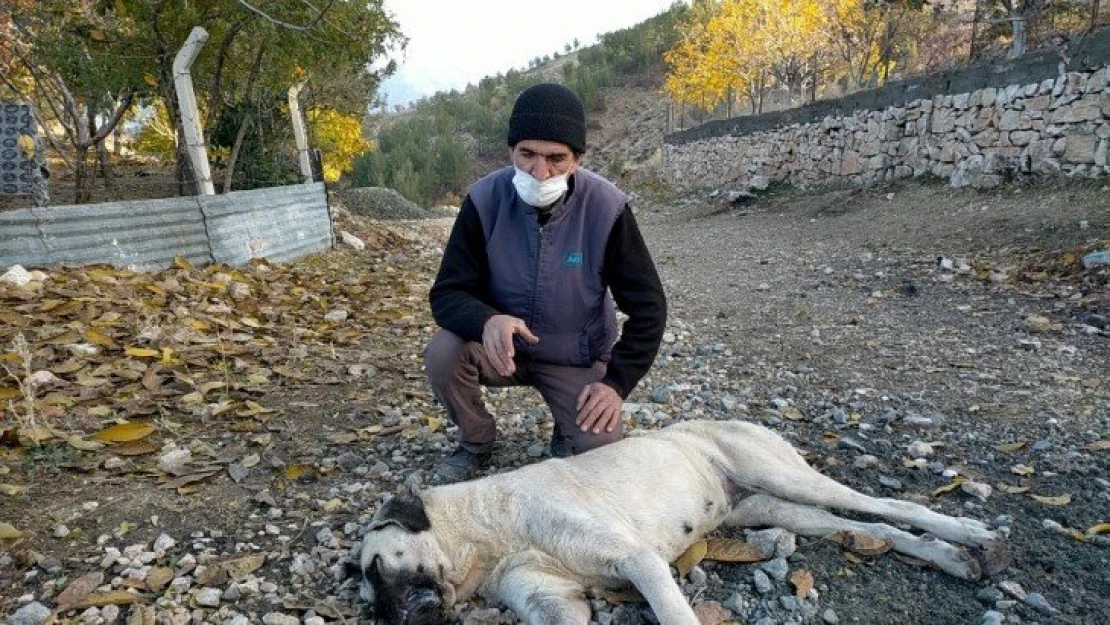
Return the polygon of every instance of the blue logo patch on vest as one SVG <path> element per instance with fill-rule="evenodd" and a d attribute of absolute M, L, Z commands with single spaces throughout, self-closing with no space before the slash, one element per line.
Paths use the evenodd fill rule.
<path fill-rule="evenodd" d="M 571 252 L 566 254 L 564 261 L 564 266 L 569 267 L 581 267 L 583 264 L 583 252 Z"/>

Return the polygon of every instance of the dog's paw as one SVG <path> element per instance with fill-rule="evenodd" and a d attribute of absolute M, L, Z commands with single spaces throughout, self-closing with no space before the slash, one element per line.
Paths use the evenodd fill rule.
<path fill-rule="evenodd" d="M 967 550 L 961 547 L 954 547 L 953 557 L 947 558 L 941 561 L 936 562 L 941 569 L 954 576 L 971 581 L 978 581 L 982 576 L 982 567 L 977 557 Z"/>
<path fill-rule="evenodd" d="M 964 538 L 958 541 L 965 544 L 976 546 L 983 546 L 998 541 L 1000 537 L 996 532 L 992 531 L 986 523 L 969 517 L 956 517 L 955 519 L 962 527 L 965 534 Z"/>

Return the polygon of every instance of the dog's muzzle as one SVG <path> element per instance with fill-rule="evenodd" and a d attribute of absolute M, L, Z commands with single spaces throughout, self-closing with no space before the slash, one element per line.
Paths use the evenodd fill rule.
<path fill-rule="evenodd" d="M 424 587 L 412 587 L 406 592 L 403 609 L 403 625 L 439 625 L 447 621 L 443 612 L 443 601 L 437 589 Z"/>

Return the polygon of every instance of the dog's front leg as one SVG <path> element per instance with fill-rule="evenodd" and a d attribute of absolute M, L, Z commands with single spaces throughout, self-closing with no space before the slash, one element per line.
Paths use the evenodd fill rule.
<path fill-rule="evenodd" d="M 699 621 L 674 580 L 671 576 L 668 563 L 658 554 L 648 549 L 638 549 L 617 561 L 615 565 L 617 575 L 631 582 L 648 602 L 661 625 L 699 625 Z"/>
<path fill-rule="evenodd" d="M 586 625 L 590 622 L 591 610 L 585 599 L 584 588 L 579 584 L 556 574 L 520 567 L 507 573 L 501 581 L 498 591 L 498 598 L 520 617 L 526 625 Z"/>

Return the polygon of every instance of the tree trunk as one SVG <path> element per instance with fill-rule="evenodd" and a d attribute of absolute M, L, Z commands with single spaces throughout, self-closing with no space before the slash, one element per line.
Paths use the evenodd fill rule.
<path fill-rule="evenodd" d="M 1098 18 L 1100 6 L 1100 0 L 1093 0 L 1092 5 L 1090 20 L 1088 28 L 1088 32 L 1093 32 L 1098 25 Z"/>
<path fill-rule="evenodd" d="M 97 143 L 96 148 L 98 160 L 99 170 L 104 182 L 105 189 L 114 189 L 115 185 L 114 176 L 112 170 L 105 140 Z M 118 134 L 116 141 L 118 146 Z"/>
<path fill-rule="evenodd" d="M 1025 53 L 1027 25 L 1024 16 L 1015 16 L 1011 19 L 1013 35 L 1013 40 L 1010 54 L 1011 58 L 1015 58 L 1021 56 Z"/>
<path fill-rule="evenodd" d="M 76 146 L 75 171 L 75 193 L 74 202 L 77 204 L 83 204 L 91 201 L 91 186 L 89 178 L 88 163 L 88 152 L 89 146 L 86 144 L 80 144 Z"/>
<path fill-rule="evenodd" d="M 981 18 L 981 0 L 976 0 L 973 15 L 971 36 L 970 40 L 968 61 L 969 63 L 974 62 L 977 52 L 976 42 L 978 35 L 978 28 Z"/>
<path fill-rule="evenodd" d="M 225 180 L 223 189 L 223 193 L 229 193 L 232 189 L 234 172 L 238 157 L 248 128 L 251 122 L 251 118 L 250 114 L 246 114 L 241 121 L 233 147 L 229 157 L 228 164 L 225 173 Z"/>

